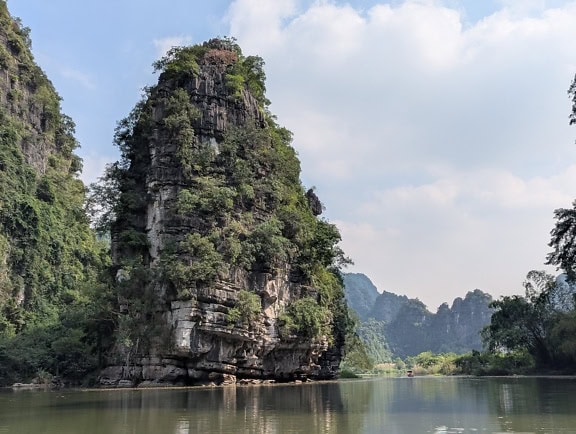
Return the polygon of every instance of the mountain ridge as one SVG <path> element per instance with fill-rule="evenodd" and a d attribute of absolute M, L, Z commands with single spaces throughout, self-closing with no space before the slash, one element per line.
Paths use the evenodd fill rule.
<path fill-rule="evenodd" d="M 424 351 L 465 353 L 469 351 L 482 349 L 480 334 L 481 329 L 489 324 L 492 310 L 489 305 L 493 299 L 490 295 L 479 290 L 469 291 L 464 298 L 458 297 L 454 299 L 451 306 L 446 303 L 441 304 L 434 314 L 418 299 L 410 299 L 404 295 L 399 295 L 386 291 L 380 293 L 367 276 L 361 273 L 344 273 L 344 279 L 346 296 L 350 307 L 354 309 L 363 324 L 370 323 L 372 332 L 379 336 L 393 355 L 401 357 L 413 356 Z M 374 290 L 378 293 L 370 307 L 367 301 L 366 292 L 374 296 Z"/>

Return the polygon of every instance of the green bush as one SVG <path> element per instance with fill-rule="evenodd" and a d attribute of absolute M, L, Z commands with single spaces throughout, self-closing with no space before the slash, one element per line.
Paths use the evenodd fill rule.
<path fill-rule="evenodd" d="M 153 65 L 155 72 L 160 72 L 166 74 L 170 77 L 176 76 L 183 73 L 190 74 L 198 74 L 199 70 L 198 59 L 204 55 L 208 50 L 208 48 L 198 45 L 185 47 L 174 47 L 169 50 L 166 55 L 159 60 L 154 62 Z"/>
<path fill-rule="evenodd" d="M 173 284 L 177 292 L 178 298 L 189 298 L 193 296 L 195 289 L 199 286 L 207 284 L 213 281 L 224 266 L 222 257 L 216 250 L 209 238 L 196 233 L 190 233 L 179 244 L 175 251 L 166 250 L 161 261 L 164 274 Z"/>
<path fill-rule="evenodd" d="M 256 320 L 261 311 L 261 299 L 257 294 L 244 290 L 240 290 L 238 293 L 238 299 L 236 305 L 228 311 L 227 318 L 230 325 L 234 325 L 239 324 L 243 326 L 249 326 L 252 322 Z"/>
<path fill-rule="evenodd" d="M 319 305 L 313 297 L 304 297 L 289 304 L 285 314 L 280 317 L 283 324 L 280 331 L 282 335 L 287 336 L 295 334 L 310 339 L 317 339 L 331 334 L 330 323 L 332 317 L 329 310 L 325 307 Z"/>
<path fill-rule="evenodd" d="M 60 323 L 32 327 L 16 335 L 9 337 L 0 338 L 0 364 L 3 368 L 0 372 L 0 386 L 5 386 L 17 382 L 29 382 L 35 379 L 39 381 L 54 377 L 61 377 L 69 384 L 80 385 L 87 376 L 98 368 L 98 359 L 95 345 L 87 333 L 88 319 L 81 315 L 76 315 L 76 319 L 70 321 L 71 309 L 79 309 L 86 313 L 85 308 L 80 305 L 76 305 L 59 317 Z"/>
<path fill-rule="evenodd" d="M 341 368 L 339 377 L 343 379 L 356 379 L 361 377 L 352 370 L 348 368 L 344 367 L 342 368 Z"/>
<path fill-rule="evenodd" d="M 229 91 L 234 99 L 241 99 L 243 94 L 243 90 L 245 89 L 245 82 L 244 77 L 240 74 L 226 74 L 226 85 Z"/>
<path fill-rule="evenodd" d="M 236 192 L 232 189 L 223 185 L 216 179 L 212 177 L 197 177 L 194 181 L 192 188 L 183 189 L 179 192 L 176 206 L 177 212 L 181 215 L 196 215 L 201 214 L 205 221 L 212 223 L 216 222 L 220 219 L 225 219 L 229 214 L 233 207 Z"/>
<path fill-rule="evenodd" d="M 459 356 L 454 360 L 454 364 L 457 370 L 457 373 L 480 376 L 489 375 L 514 375 L 525 374 L 533 372 L 535 365 L 534 360 L 527 351 L 515 351 L 505 354 L 499 353 L 483 352 L 473 351 L 473 352 Z"/>
<path fill-rule="evenodd" d="M 274 217 L 256 226 L 249 234 L 243 248 L 243 254 L 245 258 L 245 262 L 251 263 L 256 270 L 269 270 L 273 269 L 289 258 L 291 244 L 282 234 L 282 225 L 280 221 Z"/>
<path fill-rule="evenodd" d="M 342 361 L 341 368 L 356 372 L 366 372 L 374 368 L 374 362 L 368 353 L 366 347 L 360 338 L 356 334 L 352 334 L 348 336 L 347 335 L 346 344 L 344 348 L 345 352 L 345 356 Z"/>

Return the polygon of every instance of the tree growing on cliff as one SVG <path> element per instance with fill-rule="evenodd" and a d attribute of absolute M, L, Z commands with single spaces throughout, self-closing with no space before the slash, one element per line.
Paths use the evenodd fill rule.
<path fill-rule="evenodd" d="M 157 84 L 147 89 L 143 99 L 125 120 L 119 122 L 114 141 L 121 151 L 121 160 L 109 169 L 102 188 L 93 190 L 111 205 L 108 212 L 101 213 L 102 223 L 110 223 L 112 244 L 115 260 L 111 274 L 126 276 L 126 280 L 115 285 L 121 305 L 117 338 L 125 337 L 127 354 L 141 353 L 134 359 L 162 351 L 150 344 L 147 354 L 143 340 L 158 341 L 153 332 L 130 331 L 131 327 L 144 329 L 146 323 L 157 322 L 161 325 L 172 305 L 194 303 L 194 314 L 207 323 L 222 321 L 226 324 L 215 338 L 235 342 L 234 325 L 249 325 L 277 337 L 273 328 L 282 323 L 285 339 L 298 339 L 305 345 L 329 344 L 334 358 L 339 356 L 352 326 L 345 303 L 339 268 L 349 262 L 339 246 L 340 234 L 336 226 L 319 217 L 322 207 L 312 203 L 300 180 L 300 164 L 292 144 L 292 133 L 278 125 L 269 111 L 265 91 L 264 61 L 256 56 L 245 56 L 233 39 L 212 39 L 201 45 L 174 48 L 153 65 L 160 76 Z M 135 278 L 146 270 L 150 277 L 143 285 Z M 153 303 L 136 303 L 150 294 L 156 295 Z M 257 350 L 266 355 L 271 349 Z"/>
<path fill-rule="evenodd" d="M 60 110 L 60 98 L 48 78 L 35 62 L 30 49 L 29 29 L 10 16 L 5 1 L 0 1 L 0 74 L 11 79 L 7 89 L 2 81 L 0 93 L 8 95 L 0 101 L 0 385 L 16 381 L 29 381 L 35 377 L 65 376 L 68 381 L 80 382 L 97 364 L 108 330 L 105 315 L 99 316 L 108 299 L 106 284 L 101 272 L 107 266 L 108 253 L 104 244 L 97 241 L 84 212 L 85 187 L 78 176 L 82 166 L 81 159 L 73 153 L 79 144 L 74 136 L 74 122 Z"/>

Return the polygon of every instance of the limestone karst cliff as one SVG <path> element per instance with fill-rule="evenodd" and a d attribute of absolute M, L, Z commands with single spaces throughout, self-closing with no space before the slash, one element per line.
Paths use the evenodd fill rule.
<path fill-rule="evenodd" d="M 121 319 L 116 333 L 117 342 L 109 356 L 109 365 L 100 376 L 101 385 L 122 385 L 222 383 L 253 379 L 288 380 L 303 378 L 335 378 L 349 321 L 337 266 L 347 260 L 337 246 L 340 236 L 335 226 L 318 217 L 323 208 L 312 190 L 306 192 L 301 183 L 299 162 L 291 145 L 291 132 L 277 125 L 267 106 L 262 58 L 243 55 L 235 41 L 227 39 L 215 39 L 200 45 L 173 49 L 155 64 L 160 79 L 117 129 L 116 142 L 122 153 L 122 160 L 108 169 L 107 180 L 119 190 L 118 200 L 113 205 L 112 252 Z"/>
<path fill-rule="evenodd" d="M 29 30 L 10 16 L 4 1 L 0 1 L 0 336 L 11 336 L 33 325 L 41 324 L 56 318 L 62 305 L 73 301 L 79 293 L 79 288 L 94 277 L 99 260 L 94 237 L 84 212 L 84 184 L 77 178 L 82 166 L 81 161 L 73 152 L 77 146 L 72 120 L 60 112 L 60 99 L 46 75 L 35 63 L 30 50 Z"/>
<path fill-rule="evenodd" d="M 98 366 L 97 347 L 92 345 L 101 338 L 88 336 L 100 320 L 92 317 L 88 319 L 90 292 L 99 289 L 97 279 L 107 260 L 104 248 L 96 239 L 84 210 L 85 186 L 78 177 L 83 161 L 73 152 L 78 145 L 74 137 L 74 122 L 60 111 L 60 99 L 51 82 L 35 62 L 31 52 L 30 30 L 17 19 L 11 17 L 4 1 L 0 1 L 0 386 L 42 378 L 45 382 L 55 377 L 64 378 L 66 382 L 78 384 Z"/>

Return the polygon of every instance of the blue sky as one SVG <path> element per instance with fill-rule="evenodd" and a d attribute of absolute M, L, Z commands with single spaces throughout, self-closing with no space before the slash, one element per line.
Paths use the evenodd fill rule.
<path fill-rule="evenodd" d="M 576 196 L 576 128 L 567 126 L 570 103 L 566 92 L 576 72 L 576 1 L 517 0 L 325 1 L 283 0 L 167 0 L 160 4 L 149 0 L 86 1 L 60 0 L 8 0 L 9 10 L 32 29 L 33 53 L 63 98 L 62 109 L 75 120 L 85 166 L 83 178 L 90 183 L 101 173 L 105 163 L 117 158 L 111 141 L 116 122 L 127 115 L 140 96 L 140 89 L 156 80 L 150 64 L 172 45 L 198 43 L 215 36 L 230 35 L 237 37 L 245 53 L 262 55 L 266 63 L 268 95 L 280 123 L 294 132 L 294 144 L 302 162 L 304 185 L 315 186 L 326 207 L 326 216 L 342 229 L 343 247 L 356 264 L 351 270 L 366 273 L 380 289 L 420 298 L 433 310 L 442 303 L 476 288 L 498 295 L 522 292 L 523 277 L 530 269 L 543 269 L 555 207 L 569 207 Z"/>

